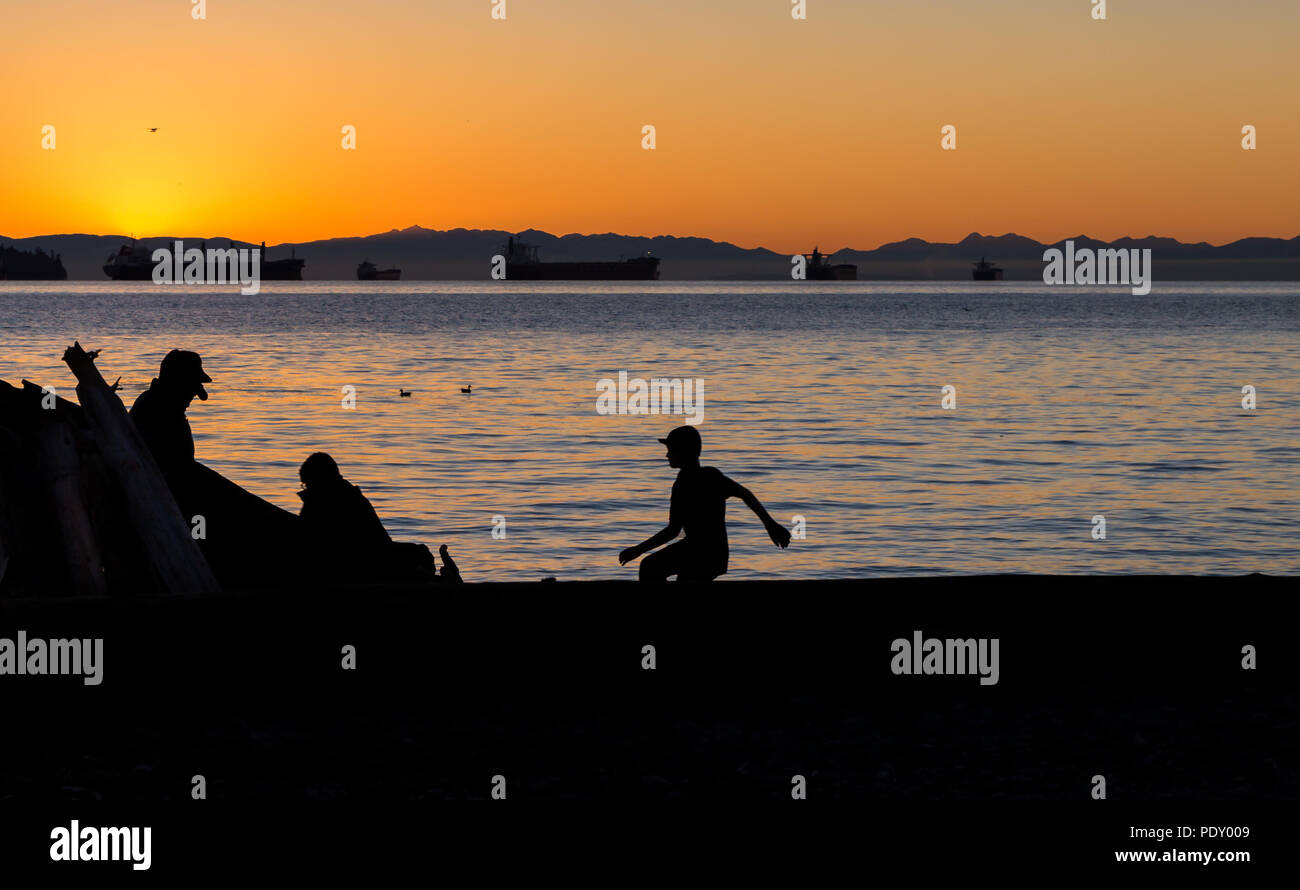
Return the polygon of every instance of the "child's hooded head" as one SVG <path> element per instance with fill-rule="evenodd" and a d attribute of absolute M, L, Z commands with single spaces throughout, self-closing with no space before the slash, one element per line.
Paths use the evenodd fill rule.
<path fill-rule="evenodd" d="M 302 464 L 299 471 L 300 478 L 303 484 L 309 487 L 329 483 L 341 479 L 341 474 L 336 461 L 326 452 L 317 452 L 310 455 Z"/>

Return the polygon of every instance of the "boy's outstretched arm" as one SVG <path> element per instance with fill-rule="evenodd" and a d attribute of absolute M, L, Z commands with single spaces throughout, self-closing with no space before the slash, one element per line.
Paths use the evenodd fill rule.
<path fill-rule="evenodd" d="M 783 549 L 788 547 L 791 539 L 791 532 L 774 520 L 754 494 L 746 488 L 737 484 L 737 495 L 756 515 L 762 522 L 774 544 Z"/>
<path fill-rule="evenodd" d="M 643 554 L 677 538 L 681 532 L 681 527 L 679 523 L 670 521 L 669 525 L 646 541 L 622 551 L 619 557 L 620 564 L 625 564 L 637 558 Z"/>

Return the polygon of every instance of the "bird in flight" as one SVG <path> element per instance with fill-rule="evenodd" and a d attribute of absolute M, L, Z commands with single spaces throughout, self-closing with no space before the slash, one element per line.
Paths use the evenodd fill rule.
<path fill-rule="evenodd" d="M 153 128 L 149 128 L 149 132 L 153 133 L 157 132 L 159 128 L 157 127 L 151 127 Z"/>

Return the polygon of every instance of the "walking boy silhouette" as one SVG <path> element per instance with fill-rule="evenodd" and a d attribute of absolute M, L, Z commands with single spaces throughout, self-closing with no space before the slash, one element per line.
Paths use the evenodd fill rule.
<path fill-rule="evenodd" d="M 682 426 L 671 431 L 667 438 L 658 440 L 666 445 L 669 466 L 680 469 L 671 492 L 669 523 L 663 530 L 640 544 L 625 549 L 618 557 L 622 565 L 661 545 L 672 541 L 685 531 L 685 538 L 646 557 L 639 564 L 640 581 L 664 581 L 675 575 L 678 581 L 710 581 L 727 572 L 729 553 L 726 531 L 726 499 L 738 497 L 759 517 L 775 545 L 784 549 L 790 543 L 791 533 L 774 520 L 751 492 L 715 468 L 700 466 L 702 443 L 698 430 L 692 426 Z"/>

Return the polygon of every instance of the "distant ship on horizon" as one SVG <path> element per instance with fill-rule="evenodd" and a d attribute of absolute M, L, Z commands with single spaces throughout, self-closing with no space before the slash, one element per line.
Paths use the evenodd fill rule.
<path fill-rule="evenodd" d="M 152 279 L 156 264 L 152 257 L 153 249 L 136 243 L 121 246 L 116 254 L 111 254 L 102 268 L 107 277 L 115 281 L 147 281 Z M 296 252 L 291 248 L 291 257 L 277 260 L 267 260 L 265 242 L 262 242 L 259 269 L 259 279 L 268 281 L 285 280 L 301 281 L 305 261 L 296 257 Z M 228 270 L 228 280 L 238 280 L 238 269 Z M 231 240 L 230 247 L 235 245 Z"/>
<path fill-rule="evenodd" d="M 261 253 L 260 276 L 262 280 L 279 281 L 303 281 L 302 273 L 305 266 L 305 261 L 296 257 L 296 249 L 292 248 L 290 258 L 275 260 L 268 260 L 265 242 L 261 242 Z"/>
<path fill-rule="evenodd" d="M 972 270 L 973 280 L 978 281 L 998 281 L 1003 280 L 1004 269 L 989 263 L 982 257 L 980 261 L 974 264 L 974 269 Z"/>
<path fill-rule="evenodd" d="M 815 247 L 813 253 L 803 255 L 808 261 L 806 268 L 806 280 L 820 280 L 857 281 L 857 266 L 853 264 L 830 264 L 828 256 L 820 253 L 819 248 Z"/>
<path fill-rule="evenodd" d="M 120 247 L 117 253 L 110 255 L 102 268 L 106 275 L 113 281 L 140 281 L 151 280 L 155 264 L 152 258 L 152 250 L 134 243 Z"/>
<path fill-rule="evenodd" d="M 392 268 L 381 270 L 372 262 L 365 260 L 357 266 L 357 280 L 368 281 L 378 280 L 385 281 L 393 281 L 400 280 L 401 272 L 400 268 Z"/>
<path fill-rule="evenodd" d="M 505 255 L 507 280 L 658 280 L 660 259 L 649 255 L 637 258 L 608 261 L 542 262 L 537 257 L 538 248 L 524 243 L 515 236 L 508 238 Z"/>

